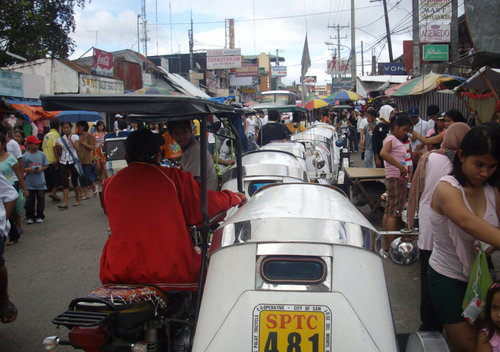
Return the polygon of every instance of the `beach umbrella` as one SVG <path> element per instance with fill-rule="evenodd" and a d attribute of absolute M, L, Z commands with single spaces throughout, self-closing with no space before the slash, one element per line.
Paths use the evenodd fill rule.
<path fill-rule="evenodd" d="M 305 106 L 306 109 L 311 110 L 319 108 L 328 106 L 329 104 L 328 102 L 322 99 L 316 99 L 318 98 L 311 100 L 306 103 Z"/>
<path fill-rule="evenodd" d="M 75 123 L 79 121 L 96 122 L 94 121 L 102 120 L 103 118 L 98 112 L 90 111 L 78 111 L 66 110 L 68 111 L 63 111 L 59 113 L 56 117 L 56 118 L 61 121 Z"/>
<path fill-rule="evenodd" d="M 346 90 L 342 90 L 331 94 L 331 95 L 327 97 L 327 99 L 332 100 L 354 101 L 361 100 L 362 96 L 355 92 Z"/>
<path fill-rule="evenodd" d="M 466 80 L 461 77 L 449 75 L 432 73 L 433 72 L 402 83 L 389 88 L 385 92 L 385 96 L 398 96 L 419 95 L 438 89 L 452 89 Z"/>

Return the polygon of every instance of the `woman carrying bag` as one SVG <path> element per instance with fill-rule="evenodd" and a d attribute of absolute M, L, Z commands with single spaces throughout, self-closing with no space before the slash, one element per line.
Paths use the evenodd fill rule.
<path fill-rule="evenodd" d="M 55 148 L 56 150 L 56 155 L 59 155 L 59 161 L 61 168 L 61 183 L 63 187 L 63 202 L 57 206 L 63 210 L 68 209 L 69 187 L 68 179 L 70 176 L 75 193 L 76 200 L 73 206 L 80 206 L 80 189 L 78 181 L 80 174 L 83 175 L 82 167 L 78 158 L 77 153 L 79 141 L 78 135 L 72 133 L 72 124 L 69 122 L 63 122 L 62 127 L 63 131 L 63 135 L 57 140 Z"/>

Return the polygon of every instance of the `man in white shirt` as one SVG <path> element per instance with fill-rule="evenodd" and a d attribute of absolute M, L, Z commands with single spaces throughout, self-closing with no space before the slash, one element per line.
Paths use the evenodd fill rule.
<path fill-rule="evenodd" d="M 4 323 L 11 323 L 17 318 L 17 310 L 14 304 L 10 301 L 7 288 L 8 286 L 8 275 L 3 256 L 4 248 L 4 240 L 9 231 L 9 222 L 6 220 L 13 214 L 16 204 L 16 200 L 18 197 L 17 191 L 10 184 L 2 174 L 0 174 L 0 320 Z"/>
<path fill-rule="evenodd" d="M 412 121 L 413 126 L 413 130 L 420 134 L 424 136 L 426 135 L 430 128 L 428 123 L 420 118 L 419 113 L 419 109 L 416 107 L 412 107 L 408 110 L 408 114 Z M 411 143 L 412 151 L 417 151 L 423 153 L 423 149 L 424 145 L 417 139 L 413 137 Z"/>

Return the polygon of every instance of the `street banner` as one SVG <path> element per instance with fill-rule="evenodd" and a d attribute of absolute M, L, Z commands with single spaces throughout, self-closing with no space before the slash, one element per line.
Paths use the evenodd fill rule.
<path fill-rule="evenodd" d="M 423 60 L 426 61 L 448 61 L 449 59 L 449 46 L 447 45 L 423 45 Z"/>
<path fill-rule="evenodd" d="M 124 85 L 122 80 L 100 77 L 88 75 L 80 74 L 79 85 L 79 94 L 124 94 Z"/>
<path fill-rule="evenodd" d="M 258 77 L 259 75 L 259 66 L 258 64 L 254 64 L 242 63 L 240 68 L 235 69 L 235 76 L 238 77 L 254 77 L 252 76 Z"/>
<path fill-rule="evenodd" d="M 420 43 L 449 43 L 451 40 L 451 25 L 443 23 L 428 23 L 430 24 L 420 26 Z"/>
<path fill-rule="evenodd" d="M 311 61 L 309 53 L 307 37 L 307 35 L 306 34 L 304 45 L 302 56 L 301 65 L 301 75 L 303 78 L 306 74 L 308 70 L 311 65 Z"/>
<path fill-rule="evenodd" d="M 352 79 L 349 77 L 336 77 L 332 79 L 333 83 L 332 84 L 332 89 L 334 90 L 338 90 L 343 89 L 347 90 L 352 88 Z"/>
<path fill-rule="evenodd" d="M 286 77 L 287 75 L 287 66 L 273 66 L 272 65 L 271 70 L 272 77 Z"/>
<path fill-rule="evenodd" d="M 108 77 L 113 77 L 113 57 L 112 53 L 101 50 L 94 48 L 93 51 L 93 61 L 90 70 L 91 73 L 96 75 Z"/>

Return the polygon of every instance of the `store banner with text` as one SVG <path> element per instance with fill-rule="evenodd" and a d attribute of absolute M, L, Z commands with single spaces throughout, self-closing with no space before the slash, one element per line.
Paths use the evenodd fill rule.
<path fill-rule="evenodd" d="M 93 51 L 93 60 L 92 65 L 90 70 L 92 74 L 108 77 L 113 77 L 113 57 L 112 53 L 101 50 L 94 48 Z"/>

